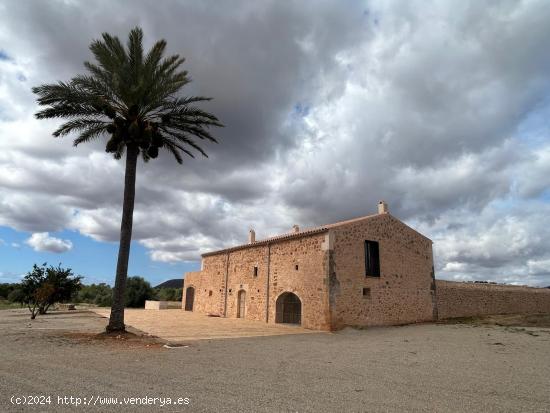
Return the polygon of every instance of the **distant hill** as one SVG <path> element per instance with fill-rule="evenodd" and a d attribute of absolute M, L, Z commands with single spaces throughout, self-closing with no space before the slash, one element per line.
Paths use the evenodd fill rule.
<path fill-rule="evenodd" d="M 184 282 L 185 281 L 181 278 L 176 278 L 178 279 L 174 279 L 168 280 L 154 287 L 155 288 L 183 288 Z"/>

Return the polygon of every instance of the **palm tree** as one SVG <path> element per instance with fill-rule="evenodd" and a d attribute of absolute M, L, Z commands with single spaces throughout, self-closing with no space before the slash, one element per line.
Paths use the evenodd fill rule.
<path fill-rule="evenodd" d="M 157 157 L 161 148 L 171 153 L 180 165 L 184 155 L 194 157 L 192 149 L 206 157 L 207 153 L 196 143 L 196 139 L 218 142 L 209 133 L 209 127 L 222 125 L 215 116 L 196 107 L 193 103 L 210 100 L 202 96 L 182 97 L 177 93 L 190 81 L 187 71 L 178 70 L 185 60 L 178 55 L 163 57 L 166 46 L 166 40 L 159 40 L 144 57 L 142 41 L 144 32 L 139 28 L 134 28 L 129 35 L 126 49 L 117 37 L 104 33 L 101 40 L 94 40 L 89 47 L 97 62 L 84 62 L 88 74 L 77 75 L 68 82 L 42 85 L 31 89 L 38 96 L 37 103 L 46 107 L 35 114 L 38 119 L 65 118 L 66 122 L 53 132 L 54 138 L 73 133 L 79 134 L 74 141 L 75 146 L 107 135 L 106 152 L 112 153 L 115 159 L 121 159 L 126 153 L 125 180 L 119 250 L 112 307 L 107 331 L 124 331 L 124 299 L 132 231 L 137 160 L 140 153 L 145 163 Z"/>

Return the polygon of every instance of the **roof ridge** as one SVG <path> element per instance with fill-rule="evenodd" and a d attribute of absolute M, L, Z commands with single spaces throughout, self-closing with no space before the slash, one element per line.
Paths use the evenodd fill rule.
<path fill-rule="evenodd" d="M 229 252 L 255 246 L 263 245 L 272 242 L 281 241 L 289 239 L 298 238 L 304 236 L 312 235 L 323 232 L 335 227 L 359 221 L 365 219 L 373 218 L 382 215 L 380 214 L 373 214 L 342 221 L 331 224 L 328 224 L 294 232 L 284 233 L 266 238 L 250 243 L 242 244 L 218 250 L 205 253 L 200 256 L 216 255 L 216 254 Z"/>

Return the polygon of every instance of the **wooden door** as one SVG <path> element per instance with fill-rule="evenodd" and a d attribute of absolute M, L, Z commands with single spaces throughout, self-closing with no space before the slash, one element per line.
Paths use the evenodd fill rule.
<path fill-rule="evenodd" d="M 238 294 L 238 300 L 237 317 L 240 318 L 245 318 L 246 312 L 246 291 L 242 290 L 240 290 Z"/>
<path fill-rule="evenodd" d="M 185 310 L 186 311 L 193 311 L 194 297 L 194 293 L 195 291 L 193 287 L 188 287 L 186 290 Z"/>

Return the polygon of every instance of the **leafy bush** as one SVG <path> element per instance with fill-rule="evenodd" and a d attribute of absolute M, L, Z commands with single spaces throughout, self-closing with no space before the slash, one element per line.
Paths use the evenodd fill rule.
<path fill-rule="evenodd" d="M 19 284 L 13 283 L 0 283 L 0 299 L 8 299 L 10 293 L 19 286 Z"/>
<path fill-rule="evenodd" d="M 18 303 L 25 304 L 25 295 L 23 289 L 18 284 L 9 294 L 7 297 L 7 300 L 13 303 Z"/>
<path fill-rule="evenodd" d="M 101 307 L 110 307 L 112 302 L 112 289 L 109 285 L 104 283 L 98 284 L 84 285 L 76 297 L 76 301 L 84 303 L 94 304 Z"/>
<path fill-rule="evenodd" d="M 128 278 L 126 287 L 125 302 L 125 307 L 143 308 L 146 300 L 153 300 L 157 299 L 157 290 L 154 290 L 149 283 L 142 277 L 135 276 Z M 77 302 L 93 304 L 104 307 L 110 307 L 112 304 L 112 296 L 113 292 L 110 285 L 103 283 L 98 284 L 84 285 L 76 297 Z M 181 300 L 181 290 L 178 298 L 177 289 L 165 289 L 168 290 L 177 290 L 175 291 L 161 291 L 161 300 Z"/>
<path fill-rule="evenodd" d="M 27 305 L 31 313 L 31 319 L 35 318 L 37 314 L 45 314 L 51 305 L 57 302 L 65 302 L 71 300 L 76 294 L 81 287 L 81 276 L 75 276 L 69 268 L 65 269 L 60 266 L 56 267 L 50 266 L 49 268 L 45 262 L 41 267 L 34 265 L 33 270 L 26 275 L 21 285 L 23 300 Z"/>
<path fill-rule="evenodd" d="M 155 290 L 157 299 L 163 301 L 181 301 L 182 299 L 182 288 L 156 288 Z"/>
<path fill-rule="evenodd" d="M 156 299 L 155 291 L 147 281 L 143 278 L 138 276 L 134 276 L 127 279 L 125 296 L 125 303 L 126 307 L 143 308 L 146 300 L 152 300 Z"/>

